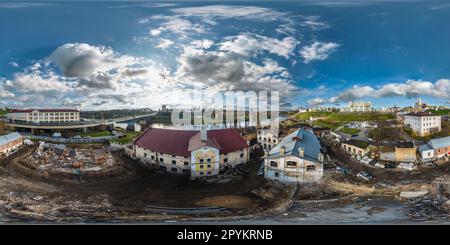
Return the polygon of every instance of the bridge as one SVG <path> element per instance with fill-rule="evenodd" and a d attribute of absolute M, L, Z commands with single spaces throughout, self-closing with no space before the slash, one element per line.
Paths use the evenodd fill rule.
<path fill-rule="evenodd" d="M 30 129 L 32 133 L 36 130 L 53 130 L 76 129 L 82 129 L 85 131 L 89 128 L 95 127 L 103 125 L 112 125 L 117 122 L 121 122 L 148 117 L 156 115 L 156 112 L 148 114 L 135 116 L 131 116 L 99 121 L 100 120 L 85 121 L 75 122 L 49 123 L 40 123 L 17 121 L 11 121 L 6 123 L 6 125 L 15 128 L 21 128 Z"/>

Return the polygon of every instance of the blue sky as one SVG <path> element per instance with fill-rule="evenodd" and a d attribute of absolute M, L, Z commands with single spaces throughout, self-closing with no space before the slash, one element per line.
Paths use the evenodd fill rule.
<path fill-rule="evenodd" d="M 0 106 L 25 107 L 49 106 L 91 109 L 157 107 L 164 103 L 175 106 L 187 104 L 185 91 L 198 84 L 213 93 L 228 90 L 278 90 L 286 101 L 295 106 L 341 105 L 351 100 L 371 100 L 376 107 L 397 105 L 404 106 L 410 105 L 420 96 L 425 102 L 448 106 L 450 98 L 450 34 L 446 26 L 450 21 L 450 3 L 426 1 L 405 2 L 321 1 L 246 1 L 195 1 L 83 2 L 15 2 L 0 2 Z"/>

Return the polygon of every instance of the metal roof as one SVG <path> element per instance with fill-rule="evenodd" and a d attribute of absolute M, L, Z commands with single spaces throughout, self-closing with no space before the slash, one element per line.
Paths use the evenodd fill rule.
<path fill-rule="evenodd" d="M 15 133 L 11 133 L 6 135 L 0 136 L 0 145 L 2 145 L 10 143 L 23 137 L 17 132 L 13 132 Z"/>
<path fill-rule="evenodd" d="M 317 137 L 311 132 L 307 130 L 303 129 L 298 129 L 289 135 L 283 138 L 280 143 L 271 150 L 270 151 L 267 157 L 270 158 L 282 156 L 294 156 L 308 160 L 318 162 L 318 154 L 321 153 L 321 146 L 319 141 Z M 299 156 L 298 149 L 303 146 L 304 152 L 304 156 L 302 157 Z M 281 146 L 285 148 L 285 154 L 280 154 L 280 150 Z"/>
<path fill-rule="evenodd" d="M 430 146 L 434 148 L 435 149 L 442 148 L 450 146 L 450 136 L 448 136 L 446 137 L 434 139 L 431 139 L 429 142 Z"/>

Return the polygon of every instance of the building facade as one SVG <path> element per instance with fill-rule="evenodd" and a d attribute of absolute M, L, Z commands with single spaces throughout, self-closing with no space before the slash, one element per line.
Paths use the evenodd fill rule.
<path fill-rule="evenodd" d="M 271 130 L 259 130 L 257 133 L 257 142 L 261 147 L 262 149 L 266 150 L 270 150 L 276 146 L 279 142 L 279 139 L 278 132 L 275 132 Z"/>
<path fill-rule="evenodd" d="M 17 132 L 15 132 L 13 133 L 1 136 L 0 137 L 0 154 L 1 154 L 5 155 L 21 146 L 23 143 L 23 139 L 21 135 Z"/>
<path fill-rule="evenodd" d="M 304 129 L 299 129 L 287 136 L 277 145 L 271 150 L 266 152 L 264 159 L 264 175 L 267 179 L 290 183 L 294 183 L 315 182 L 321 179 L 323 175 L 323 166 L 324 156 L 322 152 L 320 143 L 317 137 L 311 132 Z"/>
<path fill-rule="evenodd" d="M 346 152 L 356 156 L 362 156 L 366 155 L 369 151 L 369 146 L 368 142 L 363 141 L 359 140 L 353 140 L 353 139 L 341 143 L 341 146 Z"/>
<path fill-rule="evenodd" d="M 410 128 L 412 131 L 420 136 L 426 136 L 441 131 L 441 116 L 437 115 L 432 115 L 431 113 L 421 112 L 414 112 L 403 115 L 403 125 Z"/>
<path fill-rule="evenodd" d="M 79 110 L 75 109 L 27 109 L 25 110 L 12 110 L 7 114 L 7 118 L 11 121 L 18 121 L 36 123 L 57 123 L 76 122 L 80 122 L 80 114 Z"/>
<path fill-rule="evenodd" d="M 421 145 L 419 148 L 419 152 L 421 156 L 423 161 L 428 161 L 442 158 L 446 157 L 450 157 L 450 136 L 445 137 L 433 139 L 432 139 L 425 144 Z"/>
<path fill-rule="evenodd" d="M 417 148 L 414 144 L 413 142 L 405 142 L 400 144 L 385 148 L 380 151 L 380 160 L 388 161 L 401 162 L 416 162 L 417 158 Z"/>
<path fill-rule="evenodd" d="M 157 128 L 148 128 L 133 142 L 133 156 L 146 164 L 157 166 L 169 172 L 188 175 L 194 178 L 208 176 L 218 175 L 220 171 L 236 167 L 238 165 L 246 163 L 249 159 L 249 145 L 235 129 L 224 129 L 210 130 L 202 129 L 201 131 L 189 130 L 180 130 Z"/>
<path fill-rule="evenodd" d="M 341 110 L 343 112 L 359 112 L 361 113 L 372 112 L 373 109 L 372 106 L 371 102 L 355 102 L 351 101 L 347 104 L 349 105 Z"/>

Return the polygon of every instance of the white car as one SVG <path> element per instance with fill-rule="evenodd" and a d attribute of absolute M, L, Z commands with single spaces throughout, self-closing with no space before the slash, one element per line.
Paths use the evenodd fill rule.
<path fill-rule="evenodd" d="M 357 177 L 362 179 L 366 181 L 370 181 L 373 177 L 371 174 L 364 171 L 362 171 L 358 173 L 357 176 Z"/>

